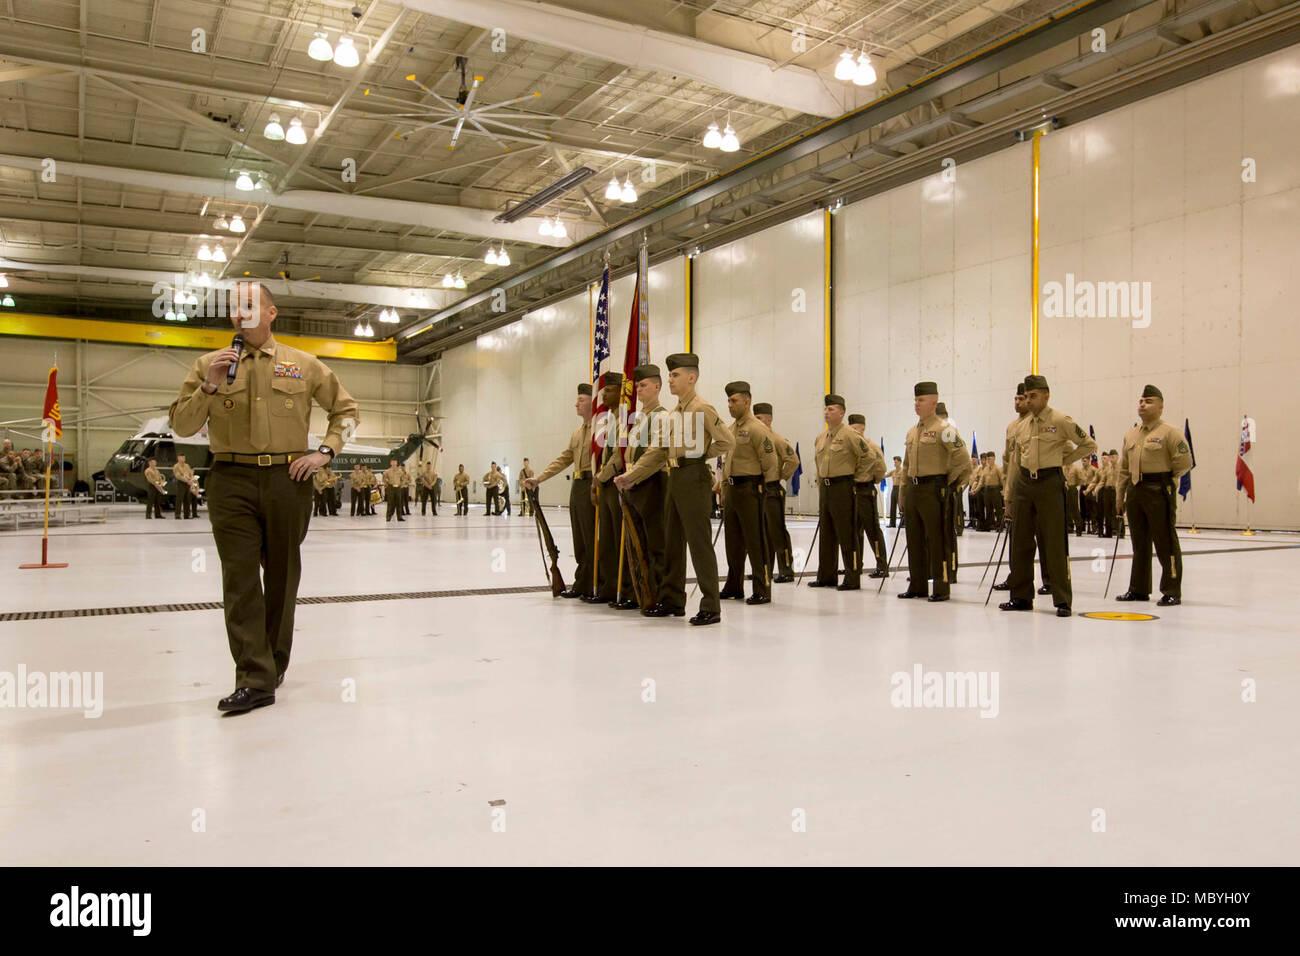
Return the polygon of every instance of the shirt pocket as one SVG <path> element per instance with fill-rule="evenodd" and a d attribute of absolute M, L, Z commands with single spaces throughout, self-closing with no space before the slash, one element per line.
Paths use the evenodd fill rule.
<path fill-rule="evenodd" d="M 230 446 L 240 423 L 250 422 L 248 380 L 241 378 L 228 385 L 223 383 L 219 386 L 209 410 L 209 436 L 223 446 Z"/>
<path fill-rule="evenodd" d="M 283 417 L 305 417 L 307 413 L 309 397 L 307 393 L 307 383 L 304 379 L 285 378 L 272 378 L 271 414 Z"/>

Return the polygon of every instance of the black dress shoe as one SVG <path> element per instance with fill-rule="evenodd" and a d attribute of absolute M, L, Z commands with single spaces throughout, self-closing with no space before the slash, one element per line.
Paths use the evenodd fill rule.
<path fill-rule="evenodd" d="M 572 599 L 584 596 L 579 592 L 572 588 L 569 588 L 559 593 L 560 598 Z"/>
<path fill-rule="evenodd" d="M 1157 603 L 1160 606 L 1164 607 L 1180 605 L 1182 600 L 1178 597 L 1167 595 L 1163 595 Z"/>
<path fill-rule="evenodd" d="M 276 684 L 277 689 L 284 683 L 286 672 L 281 672 L 277 675 Z"/>
<path fill-rule="evenodd" d="M 1056 605 L 1056 616 L 1061 617 L 1068 617 L 1072 615 L 1072 610 L 1070 605 Z"/>
<path fill-rule="evenodd" d="M 887 571 L 879 570 L 871 571 L 868 576 L 873 579 L 887 578 L 889 575 Z"/>
<path fill-rule="evenodd" d="M 586 594 L 580 596 L 580 600 L 587 604 L 607 603 L 604 599 L 597 595 Z"/>
<path fill-rule="evenodd" d="M 652 617 L 685 616 L 685 609 L 667 607 L 659 602 L 642 611 L 643 616 Z"/>
<path fill-rule="evenodd" d="M 609 606 L 613 609 L 624 610 L 639 609 L 640 605 L 635 600 L 627 599 L 609 602 Z"/>
<path fill-rule="evenodd" d="M 928 594 L 923 592 L 920 593 L 908 591 L 897 594 L 899 599 L 917 599 L 928 598 Z"/>
<path fill-rule="evenodd" d="M 716 612 L 706 612 L 702 610 L 688 620 L 691 625 L 701 626 L 720 623 L 721 619 L 720 613 Z"/>
<path fill-rule="evenodd" d="M 745 596 L 744 596 L 743 592 L 734 592 L 722 591 L 719 595 L 720 600 L 734 599 L 737 600 L 743 600 Z"/>
<path fill-rule="evenodd" d="M 929 602 L 938 602 L 947 601 L 950 599 L 950 595 L 946 594 L 936 594 L 928 596 L 927 600 Z"/>
<path fill-rule="evenodd" d="M 1032 602 L 1024 599 L 1012 599 L 1012 600 L 999 604 L 999 609 L 1005 611 L 1032 611 Z"/>
<path fill-rule="evenodd" d="M 1116 600 L 1121 602 L 1142 601 L 1149 601 L 1149 595 L 1137 593 L 1130 589 L 1122 594 L 1118 595 Z"/>
<path fill-rule="evenodd" d="M 836 591 L 856 591 L 861 589 L 860 584 L 840 584 L 836 586 Z"/>
<path fill-rule="evenodd" d="M 1041 585 L 1037 590 L 1037 594 L 1042 595 L 1046 595 L 1052 593 L 1052 589 L 1046 585 Z"/>
<path fill-rule="evenodd" d="M 240 712 L 275 703 L 275 693 L 251 688 L 244 687 L 238 689 L 230 695 L 220 700 L 218 704 L 218 710 L 225 712 Z"/>
<path fill-rule="evenodd" d="M 773 578 L 773 583 L 789 583 L 794 581 L 795 577 L 792 575 L 779 575 Z"/>
<path fill-rule="evenodd" d="M 993 590 L 1002 591 L 1006 591 L 1010 589 L 1009 581 L 1005 581 L 1001 583 L 995 584 L 992 587 Z"/>
<path fill-rule="evenodd" d="M 759 605 L 771 603 L 771 596 L 752 595 L 744 601 L 748 605 Z"/>
<path fill-rule="evenodd" d="M 812 588 L 818 588 L 835 587 L 837 586 L 836 582 L 822 582 L 815 579 L 805 585 Z"/>

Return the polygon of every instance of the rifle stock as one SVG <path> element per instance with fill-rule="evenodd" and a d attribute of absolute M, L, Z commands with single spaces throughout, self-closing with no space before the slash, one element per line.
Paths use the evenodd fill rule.
<path fill-rule="evenodd" d="M 627 540 L 630 545 L 629 552 L 632 558 L 629 568 L 638 600 L 643 610 L 648 608 L 656 602 L 649 578 L 649 571 L 642 542 L 624 497 L 620 491 L 619 500 L 623 518 L 623 526 L 627 534 Z"/>
<path fill-rule="evenodd" d="M 565 589 L 565 583 L 558 565 L 559 550 L 554 541 L 539 504 L 536 490 L 534 489 L 528 493 L 539 534 L 543 544 L 545 556 L 549 561 L 549 571 L 550 583 L 553 597 L 558 597 Z"/>

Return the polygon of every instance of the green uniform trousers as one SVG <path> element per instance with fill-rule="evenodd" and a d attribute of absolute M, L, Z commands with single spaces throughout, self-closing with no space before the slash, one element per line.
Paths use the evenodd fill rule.
<path fill-rule="evenodd" d="M 1036 547 L 1044 574 L 1044 586 L 1051 587 L 1054 605 L 1072 606 L 1072 585 L 1068 563 L 1068 541 L 1064 477 L 1060 467 L 1039 469 L 1036 480 L 1023 467 L 1014 489 L 1012 508 L 1010 598 L 1032 601 L 1035 593 L 1033 583 L 1033 555 Z"/>
<path fill-rule="evenodd" d="M 779 481 L 765 485 L 764 506 L 768 552 L 768 567 L 777 569 L 780 577 L 792 577 L 794 573 L 792 565 L 793 557 L 791 541 L 786 524 L 785 509 L 785 493 Z"/>
<path fill-rule="evenodd" d="M 818 478 L 820 542 L 817 581 L 828 587 L 837 583 L 839 561 L 841 557 L 844 565 L 844 585 L 848 587 L 860 587 L 860 561 L 856 544 L 860 538 L 855 513 L 854 489 L 852 475 L 845 475 L 826 479 Z"/>
<path fill-rule="evenodd" d="M 855 483 L 855 491 L 857 518 L 861 536 L 855 538 L 859 552 L 863 557 L 862 563 L 866 564 L 865 557 L 869 552 L 873 555 L 876 571 L 887 571 L 888 567 L 887 544 L 879 522 L 874 483 L 866 482 L 861 484 Z M 862 536 L 865 536 L 865 548 Z"/>
<path fill-rule="evenodd" d="M 704 458 L 680 460 L 685 463 L 669 470 L 665 509 L 665 577 L 663 605 L 670 610 L 685 610 L 686 600 L 687 554 L 688 548 L 701 591 L 700 611 L 720 613 L 719 582 L 717 559 L 712 545 L 710 516 L 713 499 L 713 478 Z"/>
<path fill-rule="evenodd" d="M 581 595 L 594 595 L 593 582 L 594 556 L 592 552 L 596 518 L 595 509 L 590 501 L 591 476 L 572 480 L 571 485 L 569 507 L 576 567 L 573 589 Z"/>
<path fill-rule="evenodd" d="M 224 611 L 230 648 L 236 667 L 236 686 L 274 692 L 277 676 L 288 668 L 293 637 L 295 605 L 301 570 L 300 545 L 308 530 L 312 507 L 312 482 L 291 480 L 288 465 L 261 467 L 216 462 L 209 474 L 207 486 L 210 522 L 222 565 Z"/>
<path fill-rule="evenodd" d="M 622 537 L 623 517 L 617 489 L 612 480 L 601 482 L 596 479 L 598 485 L 599 553 L 597 564 L 598 572 L 598 595 L 600 599 L 608 602 L 634 599 L 631 575 L 625 557 L 620 589 L 619 572 L 620 547 L 623 543 Z"/>
<path fill-rule="evenodd" d="M 666 573 L 665 542 L 665 505 L 668 477 L 667 472 L 659 471 L 623 493 L 632 523 L 637 530 L 648 567 L 648 575 L 651 586 L 651 593 L 645 603 L 650 604 L 663 602 Z"/>
<path fill-rule="evenodd" d="M 946 475 L 929 476 L 908 487 L 903 497 L 904 519 L 909 569 L 908 593 L 920 595 L 949 595 L 951 578 L 948 551 L 954 536 L 951 513 L 944 500 L 950 493 L 946 486 Z M 932 593 L 928 582 L 932 579 L 934 583 Z"/>
<path fill-rule="evenodd" d="M 771 569 L 764 517 L 765 487 L 760 476 L 738 476 L 724 482 L 724 539 L 728 570 L 723 592 L 732 595 L 743 595 L 746 557 L 752 573 L 752 593 L 758 596 L 771 597 Z"/>
<path fill-rule="evenodd" d="M 1129 590 L 1142 594 L 1151 594 L 1151 560 L 1153 543 L 1161 568 L 1159 588 L 1162 595 L 1180 598 L 1183 573 L 1181 550 L 1176 530 L 1176 485 L 1169 473 L 1161 475 L 1144 475 L 1138 483 L 1130 488 L 1126 500 L 1126 512 L 1132 537 L 1133 557 Z"/>

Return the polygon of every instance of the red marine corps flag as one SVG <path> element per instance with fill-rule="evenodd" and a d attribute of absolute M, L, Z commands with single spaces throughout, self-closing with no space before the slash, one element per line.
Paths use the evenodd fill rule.
<path fill-rule="evenodd" d="M 52 425 L 54 439 L 61 439 L 63 434 L 57 384 L 57 364 L 49 370 L 47 389 L 42 416 L 47 428 Z"/>

